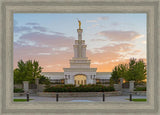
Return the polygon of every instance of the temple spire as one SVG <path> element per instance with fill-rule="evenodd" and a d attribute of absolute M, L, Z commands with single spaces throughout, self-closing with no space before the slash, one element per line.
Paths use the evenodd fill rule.
<path fill-rule="evenodd" d="M 78 18 L 79 28 L 80 30 L 81 28 L 81 22 Z"/>
<path fill-rule="evenodd" d="M 81 29 L 81 22 L 82 21 L 78 20 L 79 25 L 79 29 L 77 29 L 78 35 L 78 40 L 81 41 L 82 39 L 82 35 L 83 29 Z"/>

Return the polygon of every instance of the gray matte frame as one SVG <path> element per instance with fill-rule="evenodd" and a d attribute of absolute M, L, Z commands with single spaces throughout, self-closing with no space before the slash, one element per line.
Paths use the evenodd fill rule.
<path fill-rule="evenodd" d="M 159 107 L 160 102 L 158 97 L 159 93 L 158 86 L 159 81 L 158 80 L 160 76 L 159 59 L 160 61 L 159 54 L 159 46 L 160 40 L 158 35 L 159 31 L 160 22 L 159 21 L 159 11 L 160 11 L 159 7 L 160 1 L 158 0 L 81 0 L 83 1 L 75 0 L 41 0 L 41 2 L 38 0 L 0 0 L 1 9 L 0 20 L 1 31 L 0 32 L 1 37 L 0 40 L 0 53 L 1 57 L 0 66 L 0 70 L 1 90 L 1 111 L 0 109 L 1 114 L 62 114 L 99 114 L 125 114 L 123 113 L 131 114 L 135 114 L 133 113 L 140 114 L 160 114 Z M 146 13 L 147 15 L 147 102 L 142 102 L 138 103 L 132 102 L 127 103 L 125 102 L 93 102 L 91 103 L 85 102 L 36 102 L 24 103 L 20 102 L 14 103 L 13 100 L 13 13 Z"/>

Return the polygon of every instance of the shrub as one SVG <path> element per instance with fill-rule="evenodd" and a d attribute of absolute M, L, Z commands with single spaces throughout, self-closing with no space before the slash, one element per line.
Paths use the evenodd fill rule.
<path fill-rule="evenodd" d="M 133 91 L 146 91 L 146 87 L 135 87 L 137 88 Z"/>
<path fill-rule="evenodd" d="M 14 88 L 14 93 L 23 93 L 25 91 L 22 89 L 18 88 Z"/>
<path fill-rule="evenodd" d="M 45 92 L 103 92 L 103 91 L 107 92 L 111 91 L 115 91 L 114 88 L 115 87 L 110 86 L 106 86 L 108 87 L 101 85 L 94 85 L 88 84 L 90 85 L 81 85 L 77 87 L 78 86 L 72 85 L 58 85 L 46 88 L 44 91 Z"/>

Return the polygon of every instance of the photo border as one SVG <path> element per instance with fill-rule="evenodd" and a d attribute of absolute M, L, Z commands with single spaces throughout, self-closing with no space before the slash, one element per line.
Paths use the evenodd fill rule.
<path fill-rule="evenodd" d="M 0 86 L 1 88 L 1 97 L 0 101 L 2 102 L 1 107 L 1 113 L 3 114 L 7 113 L 12 114 L 20 114 L 24 113 L 31 114 L 40 114 L 42 113 L 53 114 L 101 114 L 116 113 L 120 114 L 127 113 L 134 113 L 138 114 L 145 113 L 155 114 L 159 112 L 159 101 L 158 97 L 159 93 L 158 86 L 160 74 L 159 61 L 160 60 L 159 55 L 159 51 L 160 47 L 159 46 L 160 40 L 158 35 L 159 31 L 158 25 L 160 27 L 159 16 L 159 4 L 160 4 L 159 0 L 113 0 L 81 0 L 83 1 L 75 0 L 41 0 L 41 2 L 38 0 L 1 0 L 0 3 L 1 7 L 0 22 L 1 29 L 0 34 L 1 35 L 0 42 L 1 40 L 0 51 L 1 58 L 0 65 L 0 80 L 2 81 Z M 147 102 L 142 102 L 138 103 L 132 102 L 127 103 L 125 102 L 93 102 L 91 103 L 85 102 L 32 102 L 26 103 L 18 102 L 14 103 L 13 100 L 13 56 L 13 13 L 146 13 L 147 15 Z"/>

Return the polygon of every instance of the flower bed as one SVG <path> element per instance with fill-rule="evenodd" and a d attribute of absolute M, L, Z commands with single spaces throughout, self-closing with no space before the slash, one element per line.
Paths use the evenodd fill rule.
<path fill-rule="evenodd" d="M 53 86 L 45 89 L 44 92 L 108 92 L 115 91 L 114 88 L 115 87 L 110 86 L 96 85 L 82 85 L 78 86 L 72 85 L 55 85 L 57 86 Z"/>

